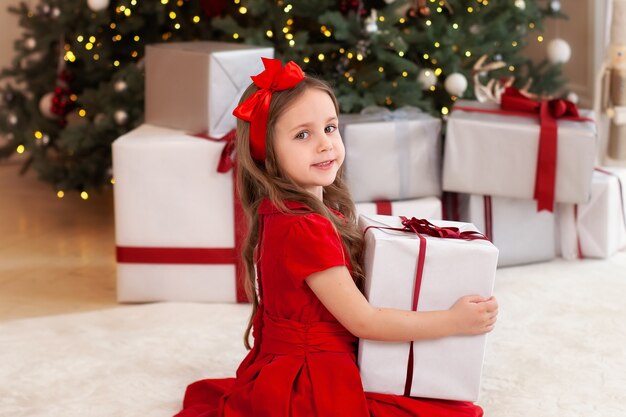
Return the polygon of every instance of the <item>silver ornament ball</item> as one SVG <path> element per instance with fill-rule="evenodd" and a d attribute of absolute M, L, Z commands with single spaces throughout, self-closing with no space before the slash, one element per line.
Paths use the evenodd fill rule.
<path fill-rule="evenodd" d="M 52 100 L 54 96 L 54 92 L 50 92 L 42 96 L 39 102 L 39 109 L 41 114 L 45 117 L 51 119 L 55 118 L 56 116 L 52 111 Z"/>
<path fill-rule="evenodd" d="M 30 50 L 32 50 L 36 47 L 37 43 L 35 39 L 31 37 L 28 37 L 24 42 L 25 47 Z"/>
<path fill-rule="evenodd" d="M 550 2 L 550 10 L 555 13 L 560 11 L 561 9 L 561 5 L 560 1 L 556 0 L 554 0 Z"/>
<path fill-rule="evenodd" d="M 114 119 L 117 124 L 121 125 L 125 124 L 128 120 L 128 114 L 126 111 L 122 110 L 117 110 L 114 114 Z"/>
<path fill-rule="evenodd" d="M 110 1 L 108 0 L 87 0 L 87 4 L 90 9 L 95 12 L 98 12 L 107 9 L 109 5 Z"/>
<path fill-rule="evenodd" d="M 554 64 L 560 64 L 568 62 L 571 56 L 571 47 L 564 39 L 557 38 L 550 41 L 547 46 L 547 56 L 549 61 Z"/>
<path fill-rule="evenodd" d="M 61 11 L 58 7 L 54 7 L 51 11 L 51 15 L 53 18 L 57 18 L 61 15 Z"/>
<path fill-rule="evenodd" d="M 126 91 L 127 87 L 128 87 L 127 83 L 123 80 L 119 80 L 114 83 L 114 90 L 119 93 Z"/>
<path fill-rule="evenodd" d="M 378 32 L 378 27 L 376 22 L 374 21 L 368 21 L 365 26 L 365 30 L 367 33 L 372 34 Z"/>
<path fill-rule="evenodd" d="M 9 125 L 13 126 L 17 125 L 18 121 L 18 118 L 16 114 L 14 113 L 9 113 L 7 117 L 7 121 Z"/>
<path fill-rule="evenodd" d="M 448 93 L 454 96 L 462 97 L 467 88 L 468 84 L 466 77 L 460 73 L 451 73 L 446 79 L 444 83 L 444 87 Z"/>
<path fill-rule="evenodd" d="M 566 97 L 567 100 L 570 101 L 575 104 L 578 104 L 579 98 L 579 96 L 574 92 L 569 92 Z"/>

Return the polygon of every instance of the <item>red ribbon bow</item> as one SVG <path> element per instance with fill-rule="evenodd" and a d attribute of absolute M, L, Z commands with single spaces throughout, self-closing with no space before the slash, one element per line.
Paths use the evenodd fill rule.
<path fill-rule="evenodd" d="M 259 89 L 242 103 L 234 109 L 233 114 L 239 119 L 250 122 L 250 149 L 252 158 L 258 161 L 264 161 L 266 156 L 266 149 L 265 144 L 269 109 L 272 95 L 274 91 L 279 91 L 292 88 L 305 78 L 302 70 L 295 62 L 291 61 L 283 67 L 279 60 L 267 58 L 262 58 L 265 70 L 259 74 L 251 77 L 254 83 Z"/>
<path fill-rule="evenodd" d="M 400 216 L 405 231 L 412 231 L 417 234 L 421 234 L 434 237 L 455 239 L 468 240 L 476 240 L 478 239 L 485 240 L 489 239 L 477 231 L 465 231 L 461 232 L 459 228 L 455 227 L 440 227 L 434 225 L 425 219 L 418 219 L 414 217 L 410 219 L 403 216 Z"/>
<path fill-rule="evenodd" d="M 234 168 L 235 162 L 235 155 L 234 157 L 235 150 L 236 130 L 234 128 L 221 138 L 216 138 L 209 136 L 206 132 L 194 134 L 192 136 L 216 142 L 224 142 L 225 144 L 220 156 L 217 168 L 217 172 L 221 173 L 225 173 Z"/>
<path fill-rule="evenodd" d="M 558 146 L 557 135 L 558 130 L 557 119 L 564 118 L 579 121 L 589 120 L 580 116 L 577 107 L 573 102 L 561 99 L 535 101 L 525 96 L 518 90 L 512 87 L 507 87 L 501 98 L 501 109 L 508 111 L 539 114 L 540 123 L 540 134 L 534 197 L 537 201 L 537 211 L 546 210 L 552 212 L 554 208 L 556 175 L 557 150 Z"/>

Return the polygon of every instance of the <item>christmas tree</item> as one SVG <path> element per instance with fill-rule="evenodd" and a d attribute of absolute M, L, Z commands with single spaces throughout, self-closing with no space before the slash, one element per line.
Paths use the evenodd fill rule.
<path fill-rule="evenodd" d="M 561 17 L 558 0 L 542 7 L 536 0 L 316 0 L 48 0 L 32 8 L 23 3 L 9 9 L 19 17 L 24 34 L 15 44 L 16 56 L 13 65 L 0 73 L 0 78 L 6 81 L 1 91 L 0 132 L 9 141 L 0 150 L 0 157 L 8 157 L 15 152 L 28 154 L 23 170 L 33 167 L 42 180 L 51 183 L 60 196 L 69 191 L 86 192 L 112 183 L 110 146 L 113 140 L 143 122 L 143 55 L 145 44 L 174 41 L 215 40 L 274 46 L 277 58 L 296 61 L 308 73 L 324 78 L 334 84 L 343 112 L 357 112 L 366 106 L 375 105 L 393 108 L 410 105 L 444 117 L 457 97 L 474 98 L 475 82 L 490 87 L 505 80 L 536 94 L 556 94 L 563 85 L 559 64 L 544 62 L 535 65 L 521 53 L 532 32 L 541 33 L 543 21 L 551 17 Z"/>

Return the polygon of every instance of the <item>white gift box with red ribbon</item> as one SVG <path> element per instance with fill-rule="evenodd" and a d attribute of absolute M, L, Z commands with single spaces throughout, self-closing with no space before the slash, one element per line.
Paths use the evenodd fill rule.
<path fill-rule="evenodd" d="M 260 73 L 263 69 L 261 57 L 274 58 L 273 48 L 223 42 L 203 42 L 180 42 L 155 44 L 146 46 L 145 67 L 145 121 L 150 124 L 193 132 L 205 132 L 214 137 L 222 137 L 235 127 L 236 120 L 232 113 L 245 89 L 251 84 L 250 76 Z"/>
<path fill-rule="evenodd" d="M 499 250 L 498 266 L 510 266 L 548 261 L 556 257 L 555 214 L 547 211 L 537 212 L 536 201 L 519 199 L 464 194 L 459 196 L 460 204 L 461 221 L 473 223 L 482 233 L 486 235 Z"/>
<path fill-rule="evenodd" d="M 424 197 L 426 198 L 396 201 L 387 201 L 387 200 L 364 203 L 356 203 L 357 214 L 368 215 L 372 214 L 381 215 L 387 215 L 404 216 L 433 219 L 440 220 L 442 215 L 442 209 L 441 200 L 437 197 Z"/>
<path fill-rule="evenodd" d="M 380 200 L 398 200 L 441 195 L 441 140 L 440 136 L 441 120 L 433 117 L 414 108 L 407 107 L 391 112 L 385 108 L 365 108 L 361 115 L 340 115 L 340 126 L 342 138 L 346 148 L 345 177 L 355 202 L 368 202 Z"/>
<path fill-rule="evenodd" d="M 359 227 L 365 231 L 365 294 L 371 304 L 376 307 L 423 311 L 447 310 L 462 296 L 476 294 L 487 297 L 492 295 L 495 277 L 498 254 L 497 248 L 487 240 L 468 240 L 434 237 L 426 235 L 385 229 L 403 227 L 400 217 L 365 215 L 359 217 Z M 417 341 L 412 343 L 375 341 L 361 339 L 359 343 L 358 362 L 365 391 L 401 395 L 455 400 L 474 401 L 478 398 L 486 339 L 486 335 L 473 336 L 454 336 L 433 340 Z M 476 227 L 467 223 L 443 221 L 432 221 L 436 227 L 455 227 L 459 229 L 458 234 L 475 234 Z"/>
<path fill-rule="evenodd" d="M 566 259 L 593 258 L 607 258 L 626 247 L 626 168 L 604 167 L 595 170 L 593 175 L 590 200 L 583 204 L 560 204 L 557 210 L 561 256 Z"/>
<path fill-rule="evenodd" d="M 536 115 L 523 115 L 503 111 L 495 104 L 466 101 L 458 101 L 447 121 L 443 168 L 443 189 L 447 191 L 523 199 L 534 199 L 539 154 L 541 126 Z M 589 197 L 591 177 L 595 160 L 597 140 L 595 122 L 584 120 L 558 119 L 556 123 L 558 130 L 556 142 L 554 196 L 554 202 L 584 203 Z M 592 118 L 593 112 L 581 111 L 581 116 Z"/>
<path fill-rule="evenodd" d="M 145 124 L 122 136 L 113 143 L 114 202 L 118 269 L 117 284 L 118 301 L 126 302 L 171 301 L 198 301 L 233 302 L 245 300 L 241 283 L 236 277 L 238 256 L 237 247 L 240 241 L 235 232 L 235 207 L 232 171 L 221 173 L 217 171 L 226 144 L 189 135 L 181 131 Z M 241 219 L 237 216 L 239 227 Z"/>

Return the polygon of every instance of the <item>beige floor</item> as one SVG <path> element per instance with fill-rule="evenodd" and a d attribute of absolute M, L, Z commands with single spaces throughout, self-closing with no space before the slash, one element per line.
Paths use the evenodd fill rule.
<path fill-rule="evenodd" d="M 41 316 L 106 308 L 116 306 L 115 293 L 114 228 L 112 190 L 108 190 L 100 194 L 94 193 L 86 200 L 82 200 L 77 193 L 69 193 L 60 200 L 51 186 L 38 180 L 34 171 L 23 176 L 19 175 L 20 164 L 16 162 L 2 162 L 0 166 L 0 321 L 18 318 Z"/>

